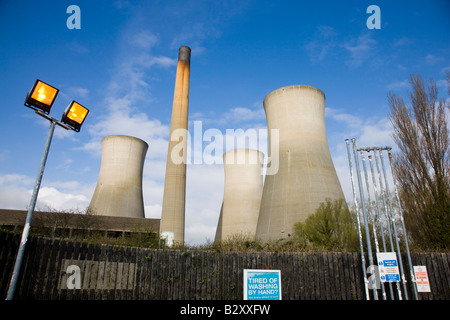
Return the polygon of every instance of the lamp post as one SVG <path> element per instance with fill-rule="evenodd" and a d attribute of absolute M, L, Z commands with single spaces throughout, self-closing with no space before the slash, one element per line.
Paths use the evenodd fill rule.
<path fill-rule="evenodd" d="M 31 223 L 43 175 L 48 154 L 54 131 L 56 124 L 67 130 L 72 129 L 78 133 L 89 111 L 89 110 L 78 103 L 74 101 L 68 106 L 62 117 L 61 121 L 56 120 L 48 115 L 59 90 L 51 86 L 40 80 L 36 80 L 35 84 L 27 96 L 24 105 L 35 110 L 36 113 L 50 121 L 50 126 L 40 164 L 28 210 L 16 259 L 12 276 L 7 294 L 6 300 L 11 300 L 13 299 L 22 263 Z"/>

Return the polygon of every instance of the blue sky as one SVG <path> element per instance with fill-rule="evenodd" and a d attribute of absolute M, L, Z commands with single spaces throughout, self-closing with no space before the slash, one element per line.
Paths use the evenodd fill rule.
<path fill-rule="evenodd" d="M 392 91 L 406 97 L 410 73 L 420 73 L 425 79 L 432 78 L 437 82 L 441 98 L 448 99 L 445 71 L 450 70 L 449 20 L 450 2 L 444 1 L 162 1 L 0 1 L 0 84 L 2 100 L 2 115 L 0 155 L 0 208 L 25 209 L 28 205 L 49 125 L 48 121 L 37 116 L 22 103 L 37 77 L 61 90 L 50 114 L 58 119 L 71 100 L 76 100 L 91 110 L 79 134 L 56 127 L 38 201 L 38 208 L 83 210 L 88 206 L 97 182 L 101 158 L 101 138 L 114 134 L 127 134 L 143 139 L 149 144 L 144 170 L 144 201 L 147 217 L 160 218 L 167 148 L 178 48 L 184 44 L 192 48 L 189 116 L 191 131 L 194 121 L 201 121 L 203 131 L 216 128 L 225 134 L 226 129 L 267 128 L 262 102 L 269 92 L 286 85 L 305 84 L 317 87 L 326 94 L 326 124 L 330 151 L 346 196 L 352 196 L 344 139 L 355 137 L 360 145 L 393 145 L 388 115 L 387 92 Z M 187 174 L 186 241 L 194 245 L 214 238 L 223 192 L 223 169 L 221 165 L 189 164 Z M 67 29 L 66 22 L 70 15 L 65 10 L 74 3 L 81 9 L 81 29 Z M 381 29 L 368 29 L 366 23 L 370 15 L 365 10 L 374 3 L 381 9 Z"/>

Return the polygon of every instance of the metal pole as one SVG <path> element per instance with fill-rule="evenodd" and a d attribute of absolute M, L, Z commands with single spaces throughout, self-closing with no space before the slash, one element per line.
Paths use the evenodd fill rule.
<path fill-rule="evenodd" d="M 386 244 L 385 239 L 385 234 L 382 221 L 381 220 L 381 212 L 379 202 L 379 197 L 378 188 L 374 172 L 374 169 L 372 160 L 372 156 L 368 156 L 371 171 L 373 186 L 374 186 L 375 200 L 377 211 L 378 223 L 379 223 L 383 248 L 384 252 L 387 252 Z M 394 296 L 391 282 L 389 282 L 389 283 L 390 296 L 392 300 Z"/>
<path fill-rule="evenodd" d="M 349 144 L 349 140 L 347 139 L 346 138 L 347 152 L 348 156 L 350 173 L 352 186 L 355 211 L 357 227 L 359 239 L 361 256 L 362 266 L 362 270 L 364 279 L 364 283 L 366 295 L 366 299 L 370 301 L 370 296 L 368 288 L 368 282 L 366 272 L 366 268 L 364 252 L 361 232 L 360 225 L 359 213 L 357 200 L 355 187 L 354 182 L 352 166 L 350 150 Z"/>
<path fill-rule="evenodd" d="M 40 164 L 39 170 L 36 179 L 35 184 L 30 202 L 21 240 L 19 247 L 9 288 L 7 294 L 6 300 L 13 300 L 15 291 L 17 284 L 18 279 L 20 272 L 22 263 L 29 232 L 30 226 L 34 211 L 40 186 L 42 179 L 49 150 L 52 138 L 56 123 L 56 121 L 51 120 L 51 123 Z"/>
<path fill-rule="evenodd" d="M 378 153 L 380 152 L 378 147 L 374 151 L 377 169 L 379 181 L 380 183 L 380 192 L 381 192 L 384 209 L 385 215 L 388 231 L 389 238 L 391 251 L 395 251 L 392 236 L 391 228 L 390 223 L 391 225 L 391 220 L 389 212 L 387 205 L 386 195 L 386 191 L 383 185 L 383 182 L 380 168 L 379 163 L 379 158 Z M 398 296 L 401 301 L 402 299 L 402 295 L 399 283 L 397 281 L 396 283 Z"/>
<path fill-rule="evenodd" d="M 382 199 L 384 210 L 386 221 L 387 223 L 388 233 L 390 244 L 391 249 L 393 252 L 394 248 L 392 234 L 390 226 L 390 220 L 387 206 L 387 202 L 385 192 L 383 185 L 380 167 L 379 164 L 379 159 L 378 154 L 374 151 L 375 158 L 376 162 L 378 176 L 380 184 L 380 193 L 382 197 Z"/>
<path fill-rule="evenodd" d="M 352 141 L 353 145 L 353 151 L 355 160 L 356 170 L 360 195 L 360 199 L 362 207 L 363 218 L 366 236 L 367 249 L 368 253 L 369 261 L 370 265 L 374 265 L 370 238 L 370 232 L 368 226 L 366 211 L 365 204 L 364 193 L 363 193 L 361 177 L 358 158 L 357 156 L 355 140 L 353 137 Z M 378 295 L 376 290 L 376 286 L 372 283 L 373 295 L 375 300 L 378 300 Z M 373 282 L 373 277 L 372 280 Z"/>
<path fill-rule="evenodd" d="M 361 150 L 361 156 L 363 167 L 365 178 L 366 187 L 368 196 L 368 204 L 369 208 L 368 209 L 369 217 L 372 216 L 373 230 L 376 252 L 379 252 L 379 248 L 377 236 L 376 231 L 375 221 L 376 219 L 376 215 L 372 210 L 372 199 L 371 201 L 369 182 L 367 170 L 365 162 L 364 152 L 365 151 Z"/>
<path fill-rule="evenodd" d="M 413 283 L 413 289 L 414 297 L 417 301 L 418 299 L 417 292 L 416 281 L 413 270 L 409 248 L 406 231 L 402 211 L 397 185 L 393 170 L 392 157 L 392 155 L 390 151 L 388 151 L 388 154 L 391 171 L 394 183 L 394 189 L 396 197 L 398 203 L 400 219 L 403 231 L 404 237 L 405 247 L 406 249 L 408 262 L 410 270 L 410 276 L 411 280 Z"/>
<path fill-rule="evenodd" d="M 402 283 L 404 291 L 405 299 L 408 300 L 408 295 L 406 285 L 406 281 L 404 273 L 403 265 L 398 241 L 398 237 L 396 227 L 394 213 L 392 206 L 392 203 L 389 189 L 388 184 L 386 172 L 384 164 L 382 152 L 380 150 L 380 161 L 382 165 L 383 173 L 385 181 L 387 197 L 388 197 L 388 202 L 391 214 L 394 236 L 396 244 L 398 260 L 399 264 L 399 270 L 401 274 L 402 279 Z"/>
<path fill-rule="evenodd" d="M 366 187 L 368 196 L 369 216 L 369 217 L 372 216 L 372 225 L 374 240 L 376 252 L 379 253 L 379 246 L 377 237 L 376 226 L 376 215 L 372 208 L 372 203 L 370 193 L 369 181 L 368 174 L 366 166 L 364 154 L 364 150 L 361 149 L 361 156 L 363 167 L 365 178 Z M 381 289 L 382 295 L 383 300 L 386 300 L 386 294 L 384 289 L 384 285 L 381 285 Z"/>

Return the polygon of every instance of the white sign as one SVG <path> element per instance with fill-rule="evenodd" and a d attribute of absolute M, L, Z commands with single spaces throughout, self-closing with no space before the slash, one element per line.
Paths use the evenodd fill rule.
<path fill-rule="evenodd" d="M 413 265 L 416 282 L 418 292 L 431 292 L 429 280 L 426 266 L 414 266 Z"/>
<path fill-rule="evenodd" d="M 244 269 L 244 300 L 281 300 L 281 270 L 268 270 L 248 269 Z"/>
<path fill-rule="evenodd" d="M 400 281 L 400 277 L 397 258 L 395 252 L 383 252 L 381 253 L 377 253 L 377 257 L 380 277 L 381 282 L 396 282 Z"/>

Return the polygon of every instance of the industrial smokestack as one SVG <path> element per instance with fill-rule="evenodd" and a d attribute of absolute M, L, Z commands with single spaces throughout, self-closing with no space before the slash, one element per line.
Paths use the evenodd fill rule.
<path fill-rule="evenodd" d="M 249 149 L 234 149 L 223 154 L 224 168 L 224 191 L 222 207 L 216 231 L 215 241 L 219 242 L 238 236 L 254 239 L 256 231 L 263 188 L 262 166 L 264 157 L 263 153 L 257 150 Z"/>
<path fill-rule="evenodd" d="M 310 215 L 314 213 L 321 203 L 328 199 L 345 199 L 329 151 L 325 127 L 325 94 L 320 90 L 311 86 L 301 85 L 293 85 L 280 88 L 268 94 L 263 101 L 269 132 L 273 129 L 279 129 L 279 146 L 269 144 L 269 156 L 275 151 L 270 149 L 278 146 L 279 158 L 279 164 L 278 173 L 271 175 L 266 174 L 256 235 L 257 239 L 266 241 L 287 238 L 293 231 L 294 223 L 302 222 Z"/>
<path fill-rule="evenodd" d="M 179 50 L 177 69 L 174 93 L 169 143 L 167 160 L 160 230 L 161 236 L 165 238 L 168 245 L 172 245 L 175 243 L 184 244 L 185 220 L 185 200 L 186 178 L 187 138 L 189 89 L 190 63 L 191 49 L 186 46 L 181 46 Z"/>
<path fill-rule="evenodd" d="M 145 157 L 148 147 L 147 143 L 137 138 L 123 135 L 113 135 L 102 138 L 102 155 L 101 166 L 98 181 L 88 209 L 89 213 L 96 215 L 127 217 L 145 218 L 142 188 L 142 176 Z"/>

